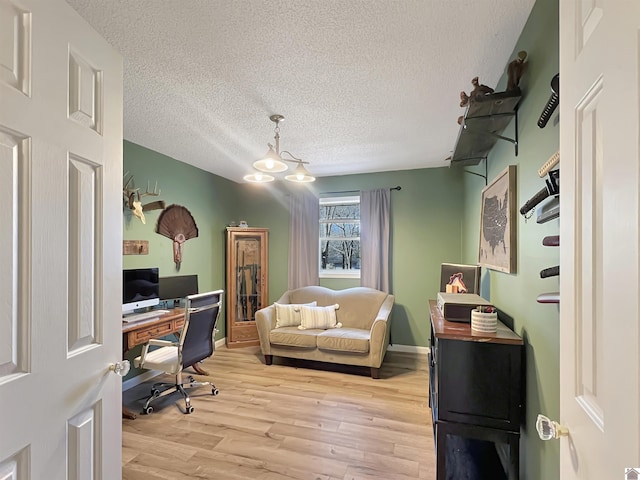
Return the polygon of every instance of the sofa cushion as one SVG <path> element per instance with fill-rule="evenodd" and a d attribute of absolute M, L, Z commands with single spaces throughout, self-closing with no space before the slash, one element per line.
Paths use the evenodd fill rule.
<path fill-rule="evenodd" d="M 335 310 L 339 308 L 338 304 L 328 306 L 320 307 L 303 306 L 300 308 L 301 322 L 299 329 L 317 329 L 340 328 L 342 325 L 337 322 Z"/>
<path fill-rule="evenodd" d="M 370 345 L 370 332 L 366 330 L 349 328 L 342 328 L 323 331 L 317 337 L 317 347 L 320 349 L 347 352 L 368 353 Z"/>
<path fill-rule="evenodd" d="M 300 307 L 304 305 L 307 306 L 315 306 L 317 305 L 316 301 L 305 304 L 284 304 L 274 303 L 276 310 L 276 323 L 275 328 L 278 328 L 290 326 L 297 326 L 301 324 Z"/>
<path fill-rule="evenodd" d="M 271 330 L 269 336 L 270 344 L 304 348 L 317 348 L 316 337 L 320 330 L 311 329 L 309 330 L 300 330 L 296 327 L 284 327 Z"/>

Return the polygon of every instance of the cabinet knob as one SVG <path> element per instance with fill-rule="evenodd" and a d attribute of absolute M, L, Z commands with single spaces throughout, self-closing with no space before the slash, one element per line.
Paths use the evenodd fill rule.
<path fill-rule="evenodd" d="M 540 439 L 545 441 L 553 439 L 557 439 L 563 436 L 569 436 L 569 431 L 567 427 L 563 426 L 556 422 L 541 414 L 538 414 L 536 424 L 536 429 L 538 433 Z"/>

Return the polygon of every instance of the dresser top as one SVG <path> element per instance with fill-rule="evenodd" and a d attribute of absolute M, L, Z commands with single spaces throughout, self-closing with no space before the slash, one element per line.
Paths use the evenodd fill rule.
<path fill-rule="evenodd" d="M 436 300 L 430 300 L 429 303 L 431 322 L 433 330 L 434 336 L 439 339 L 448 339 L 489 343 L 522 345 L 524 340 L 499 320 L 496 334 L 479 333 L 472 331 L 470 323 L 458 322 L 453 322 L 445 320 L 437 306 Z"/>

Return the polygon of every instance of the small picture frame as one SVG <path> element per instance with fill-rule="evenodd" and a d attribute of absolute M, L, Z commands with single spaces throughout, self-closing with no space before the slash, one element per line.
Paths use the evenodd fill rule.
<path fill-rule="evenodd" d="M 478 264 L 487 268 L 506 273 L 516 273 L 517 220 L 516 198 L 516 165 L 510 165 L 496 177 L 494 181 L 482 190 L 479 253 Z"/>
<path fill-rule="evenodd" d="M 480 266 L 474 265 L 446 263 L 442 263 L 441 266 L 440 292 L 455 293 L 463 293 L 480 294 Z M 462 291 L 458 288 L 453 289 L 449 288 L 463 283 L 465 291 Z"/>

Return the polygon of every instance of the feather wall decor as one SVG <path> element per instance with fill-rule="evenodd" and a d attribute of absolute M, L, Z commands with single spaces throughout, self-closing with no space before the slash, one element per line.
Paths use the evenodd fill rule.
<path fill-rule="evenodd" d="M 163 210 L 160 214 L 157 222 L 156 233 L 173 240 L 173 252 L 176 269 L 179 270 L 182 257 L 182 247 L 185 241 L 192 238 L 198 237 L 198 228 L 192 215 L 186 207 L 173 204 Z"/>

